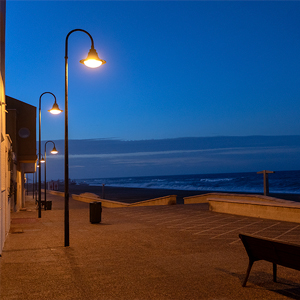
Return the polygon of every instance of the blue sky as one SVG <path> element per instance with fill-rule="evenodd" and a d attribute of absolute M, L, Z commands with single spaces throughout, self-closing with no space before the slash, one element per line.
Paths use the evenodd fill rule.
<path fill-rule="evenodd" d="M 61 108 L 64 109 L 64 48 L 65 38 L 69 31 L 78 28 L 86 30 L 93 36 L 97 53 L 108 63 L 97 69 L 89 69 L 78 62 L 85 57 L 90 48 L 89 38 L 83 33 L 74 32 L 69 39 L 69 139 L 113 138 L 127 140 L 159 139 L 185 137 L 268 135 L 294 135 L 300 133 L 300 2 L 296 1 L 91 1 L 8 1 L 6 20 L 6 94 L 38 107 L 39 96 L 46 91 L 54 93 Z M 52 97 L 46 94 L 42 100 L 42 140 L 56 140 L 64 138 L 64 115 L 52 116 L 47 111 L 52 105 Z"/>

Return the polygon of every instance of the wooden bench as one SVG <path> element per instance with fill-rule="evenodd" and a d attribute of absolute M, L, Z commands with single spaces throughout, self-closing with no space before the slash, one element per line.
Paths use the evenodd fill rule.
<path fill-rule="evenodd" d="M 247 281 L 253 264 L 255 261 L 264 260 L 273 263 L 273 281 L 276 282 L 277 280 L 277 265 L 280 265 L 300 271 L 300 245 L 284 242 L 279 241 L 270 239 L 257 237 L 249 235 L 239 234 L 239 236 L 243 243 L 248 255 L 249 259 L 249 263 L 245 279 L 242 286 L 246 286 Z"/>

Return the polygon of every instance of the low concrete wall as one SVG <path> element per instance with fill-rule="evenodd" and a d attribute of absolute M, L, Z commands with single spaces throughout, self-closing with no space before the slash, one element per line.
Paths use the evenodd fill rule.
<path fill-rule="evenodd" d="M 61 196 L 64 197 L 65 193 L 63 192 L 55 191 L 51 190 L 47 190 L 47 194 L 48 193 L 55 195 Z"/>
<path fill-rule="evenodd" d="M 209 205 L 209 209 L 215 212 L 246 216 L 259 218 L 268 219 L 291 222 L 300 223 L 300 203 L 289 201 L 281 202 L 283 201 L 257 201 L 245 200 L 245 201 L 230 199 L 232 200 L 226 199 L 208 198 Z"/>
<path fill-rule="evenodd" d="M 177 196 L 176 195 L 172 195 L 153 199 L 131 203 L 126 203 L 115 201 L 105 199 L 101 199 L 100 197 L 95 194 L 89 193 L 84 193 L 79 195 L 73 194 L 72 193 L 72 197 L 75 201 L 76 200 L 89 203 L 95 201 L 101 201 L 102 205 L 102 207 L 114 208 L 115 207 L 123 207 L 144 206 L 165 205 L 171 205 L 176 204 L 176 200 Z"/>
<path fill-rule="evenodd" d="M 102 199 L 98 196 L 96 194 L 90 193 L 84 193 L 79 195 L 73 194 L 72 193 L 72 197 L 75 201 L 76 200 L 88 203 L 95 201 L 101 201 L 102 203 L 102 207 L 111 207 L 109 208 L 116 207 L 127 207 L 128 205 L 127 203 L 123 203 L 121 202 Z"/>
<path fill-rule="evenodd" d="M 241 194 L 221 193 L 206 193 L 208 194 L 203 194 L 194 196 L 186 197 L 184 199 L 184 204 L 206 203 L 208 202 L 208 198 L 214 198 L 223 199 L 236 200 L 249 201 L 247 200 L 254 201 L 266 201 L 268 202 L 273 201 L 285 203 L 289 202 L 293 202 L 291 201 L 290 201 L 279 199 L 272 197 L 260 195 L 252 194 Z"/>
<path fill-rule="evenodd" d="M 174 205 L 176 204 L 177 196 L 175 195 L 170 195 L 168 196 L 163 197 L 147 200 L 141 201 L 139 202 L 133 203 L 129 206 L 145 206 L 162 205 Z"/>

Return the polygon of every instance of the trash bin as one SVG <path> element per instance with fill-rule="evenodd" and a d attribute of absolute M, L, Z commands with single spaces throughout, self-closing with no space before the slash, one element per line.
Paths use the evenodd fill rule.
<path fill-rule="evenodd" d="M 90 222 L 93 224 L 99 223 L 101 222 L 102 204 L 100 201 L 93 201 L 95 202 L 90 202 Z"/>
<path fill-rule="evenodd" d="M 46 201 L 46 210 L 51 210 L 52 208 L 52 201 Z"/>

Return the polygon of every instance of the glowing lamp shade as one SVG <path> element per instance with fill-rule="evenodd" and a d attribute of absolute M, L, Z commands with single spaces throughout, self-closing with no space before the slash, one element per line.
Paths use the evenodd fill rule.
<path fill-rule="evenodd" d="M 41 163 L 45 163 L 45 159 L 42 157 L 40 161 Z"/>
<path fill-rule="evenodd" d="M 92 47 L 90 50 L 86 59 L 80 60 L 80 62 L 88 67 L 92 68 L 96 68 L 106 63 L 106 61 L 99 58 L 99 57 L 95 49 Z"/>
<path fill-rule="evenodd" d="M 58 105 L 56 102 L 52 105 L 54 106 L 49 110 L 48 111 L 53 114 L 59 114 L 63 111 L 61 110 L 60 110 Z"/>
<path fill-rule="evenodd" d="M 57 154 L 58 152 L 56 148 L 55 149 L 55 145 L 51 151 L 51 154 Z"/>

